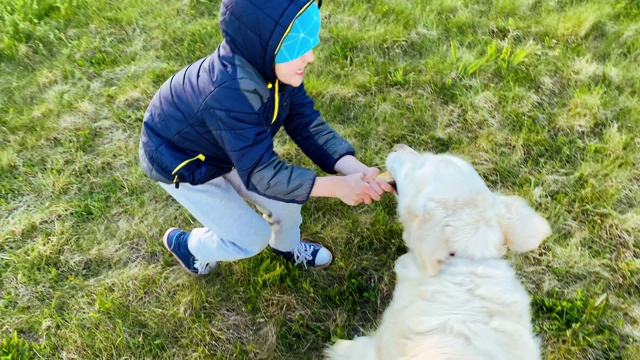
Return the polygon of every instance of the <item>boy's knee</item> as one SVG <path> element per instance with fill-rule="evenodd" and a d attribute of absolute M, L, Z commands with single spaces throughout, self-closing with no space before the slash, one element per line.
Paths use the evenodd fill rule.
<path fill-rule="evenodd" d="M 291 204 L 287 204 L 276 209 L 271 213 L 264 217 L 271 223 L 280 224 L 286 222 L 302 222 L 301 209 L 300 205 Z"/>

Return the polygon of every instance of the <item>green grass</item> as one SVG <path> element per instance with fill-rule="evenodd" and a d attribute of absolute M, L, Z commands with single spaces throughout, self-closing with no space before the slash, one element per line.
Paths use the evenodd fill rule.
<path fill-rule="evenodd" d="M 183 273 L 159 241 L 167 226 L 195 227 L 196 221 L 141 172 L 137 158 L 138 135 L 143 113 L 154 92 L 175 70 L 213 51 L 222 37 L 217 27 L 218 0 L 165 1 L 0 0 L 0 333 L 0 357 L 12 359 L 164 358 L 168 359 L 253 358 L 276 359 L 320 358 L 321 350 L 335 338 L 349 338 L 373 328 L 393 293 L 393 261 L 405 251 L 391 195 L 370 206 L 352 208 L 332 199 L 314 199 L 304 206 L 303 234 L 332 248 L 335 264 L 323 271 L 304 271 L 280 262 L 266 251 L 253 258 L 220 265 L 213 275 L 199 279 Z M 305 83 L 325 118 L 355 145 L 362 161 L 381 167 L 390 148 L 398 142 L 432 152 L 452 152 L 470 160 L 492 189 L 524 197 L 552 223 L 554 233 L 537 252 L 509 256 L 532 297 L 533 322 L 541 337 L 545 359 L 640 359 L 640 141 L 640 3 L 636 0 L 493 0 L 438 0 L 427 2 L 403 0 L 324 1 L 322 40 Z M 280 155 L 292 162 L 313 166 L 285 136 L 276 138 Z"/>

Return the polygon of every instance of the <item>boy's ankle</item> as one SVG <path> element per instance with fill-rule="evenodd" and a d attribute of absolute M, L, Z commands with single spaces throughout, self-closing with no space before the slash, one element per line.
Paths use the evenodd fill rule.
<path fill-rule="evenodd" d="M 173 254 L 183 268 L 193 274 L 198 275 L 206 275 L 215 267 L 215 263 L 204 263 L 198 260 L 191 252 L 188 247 L 188 241 L 190 233 L 177 228 L 170 228 L 165 233 L 163 239 L 164 246 Z"/>

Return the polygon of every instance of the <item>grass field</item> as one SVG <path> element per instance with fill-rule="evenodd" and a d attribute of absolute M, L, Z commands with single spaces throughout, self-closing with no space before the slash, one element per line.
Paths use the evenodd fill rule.
<path fill-rule="evenodd" d="M 370 206 L 348 207 L 337 200 L 313 199 L 304 206 L 303 235 L 321 242 L 334 251 L 335 263 L 323 271 L 304 271 L 280 262 L 267 251 L 253 258 L 220 265 L 212 275 L 200 278 L 184 273 L 159 240 L 168 226 L 196 227 L 190 215 L 141 172 L 137 158 L 138 136 L 144 110 L 158 87 L 176 70 L 214 50 L 221 38 L 216 22 L 220 0 L 0 0 L 0 358 L 5 359 L 307 359 L 320 358 L 323 348 L 335 338 L 350 338 L 374 327 L 390 298 L 394 286 L 393 261 L 405 252 L 392 195 Z M 323 1 L 324 22 L 315 62 L 308 69 L 305 84 L 327 121 L 354 144 L 362 161 L 384 168 L 384 157 L 395 143 L 405 143 L 419 150 L 455 153 L 470 160 L 493 190 L 522 196 L 551 222 L 554 233 L 537 252 L 509 256 L 532 297 L 534 325 L 542 340 L 545 359 L 640 359 L 640 0 L 371 0 Z M 284 135 L 277 138 L 278 152 L 288 161 L 314 167 Z"/>

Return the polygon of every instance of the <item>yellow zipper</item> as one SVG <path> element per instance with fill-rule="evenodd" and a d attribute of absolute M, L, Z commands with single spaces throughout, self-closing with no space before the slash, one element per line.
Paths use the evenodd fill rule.
<path fill-rule="evenodd" d="M 195 157 L 184 161 L 176 167 L 172 173 L 172 175 L 175 175 L 173 182 L 174 183 L 178 182 L 178 177 L 176 174 L 178 171 L 189 163 L 193 161 L 198 160 L 204 161 L 206 157 L 202 154 L 200 154 Z"/>

